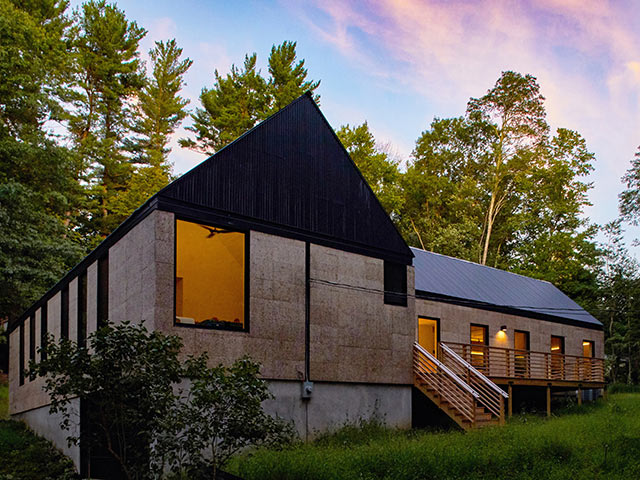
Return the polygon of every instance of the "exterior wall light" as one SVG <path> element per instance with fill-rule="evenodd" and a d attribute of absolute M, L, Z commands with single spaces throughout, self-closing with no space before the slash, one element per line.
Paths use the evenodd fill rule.
<path fill-rule="evenodd" d="M 506 332 L 507 331 L 507 327 L 506 325 L 502 325 L 500 328 L 500 329 L 502 332 Z"/>

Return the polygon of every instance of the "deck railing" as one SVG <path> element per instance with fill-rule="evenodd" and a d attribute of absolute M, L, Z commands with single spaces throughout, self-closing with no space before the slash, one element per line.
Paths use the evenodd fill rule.
<path fill-rule="evenodd" d="M 503 378 L 601 383 L 604 382 L 604 359 L 534 351 L 470 344 L 447 342 L 448 347 L 483 374 L 491 378 Z"/>

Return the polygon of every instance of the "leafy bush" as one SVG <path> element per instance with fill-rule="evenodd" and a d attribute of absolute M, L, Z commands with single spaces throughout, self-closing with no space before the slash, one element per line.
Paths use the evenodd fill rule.
<path fill-rule="evenodd" d="M 159 478 L 169 470 L 177 478 L 214 478 L 232 455 L 249 446 L 281 444 L 292 436 L 292 430 L 290 426 L 267 415 L 262 408 L 262 401 L 272 397 L 265 382 L 259 378 L 259 365 L 245 357 L 228 366 L 209 367 L 206 354 L 189 358 L 183 363 L 178 359 L 182 343 L 178 336 L 166 335 L 158 331 L 150 332 L 143 326 L 125 322 L 119 325 L 108 324 L 90 335 L 84 347 L 66 338 L 56 342 L 51 335 L 46 344 L 46 359 L 38 363 L 31 363 L 29 375 L 36 374 L 45 377 L 45 389 L 51 397 L 50 413 L 60 413 L 63 418 L 61 427 L 68 430 L 75 419 L 70 404 L 72 399 L 79 397 L 90 424 L 94 426 L 81 432 L 83 444 L 97 451 L 103 451 L 116 461 L 123 477 L 129 479 Z M 69 435 L 69 442 L 79 444 L 79 436 Z M 180 386 L 185 378 L 190 382 L 185 388 Z"/>

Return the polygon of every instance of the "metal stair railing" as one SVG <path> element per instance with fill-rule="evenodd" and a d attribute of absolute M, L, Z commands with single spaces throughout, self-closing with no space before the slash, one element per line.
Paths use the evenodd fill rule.
<path fill-rule="evenodd" d="M 441 361 L 452 371 L 474 389 L 479 395 L 477 401 L 494 415 L 500 419 L 500 424 L 504 423 L 504 400 L 508 398 L 508 394 L 444 343 L 439 343 Z"/>
<path fill-rule="evenodd" d="M 455 372 L 416 342 L 414 345 L 414 375 L 416 379 L 421 381 L 435 392 L 450 405 L 465 419 L 475 425 L 476 407 L 480 394 L 473 388 L 462 380 Z"/>

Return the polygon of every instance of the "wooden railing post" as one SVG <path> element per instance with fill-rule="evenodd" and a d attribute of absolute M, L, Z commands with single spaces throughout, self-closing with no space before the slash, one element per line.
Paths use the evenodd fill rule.
<path fill-rule="evenodd" d="M 500 407 L 500 417 L 499 421 L 500 425 L 504 425 L 505 423 L 505 414 L 504 401 L 504 397 L 501 395 L 499 395 Z M 509 400 L 511 400 L 511 397 L 509 397 Z"/>

